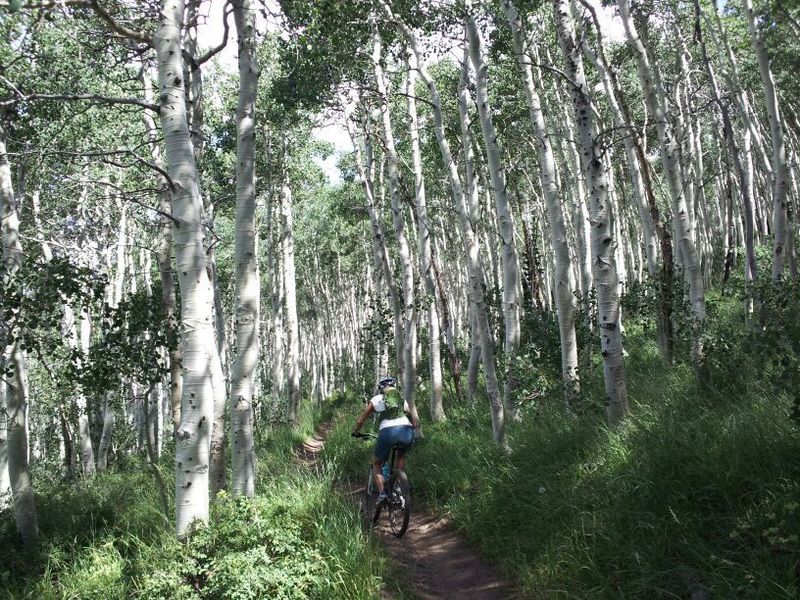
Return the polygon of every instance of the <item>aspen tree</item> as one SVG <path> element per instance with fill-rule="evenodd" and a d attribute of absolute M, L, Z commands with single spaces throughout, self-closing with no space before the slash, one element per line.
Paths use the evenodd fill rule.
<path fill-rule="evenodd" d="M 405 231 L 404 219 L 400 197 L 400 180 L 399 165 L 389 107 L 389 97 L 382 64 L 382 44 L 375 17 L 371 15 L 372 41 L 372 63 L 378 98 L 378 108 L 382 126 L 383 139 L 385 147 L 392 215 L 401 268 L 401 285 L 404 329 L 403 334 L 403 368 L 400 374 L 404 399 L 408 404 L 414 419 L 418 420 L 415 398 L 416 376 L 416 311 L 414 293 L 414 276 L 409 245 Z"/>
<path fill-rule="evenodd" d="M 563 53 L 567 76 L 570 80 L 572 100 L 581 152 L 581 161 L 589 193 L 589 202 L 592 224 L 592 247 L 595 285 L 597 291 L 598 321 L 603 359 L 608 421 L 612 426 L 620 424 L 628 410 L 623 354 L 617 270 L 614 252 L 616 243 L 613 232 L 612 223 L 614 217 L 612 201 L 609 197 L 609 174 L 604 165 L 604 159 L 598 138 L 593 105 L 587 86 L 580 49 L 577 45 L 574 24 L 568 0 L 554 0 L 553 5 L 559 45 Z"/>
<path fill-rule="evenodd" d="M 300 406 L 299 324 L 297 312 L 295 258 L 293 228 L 292 191 L 289 182 L 288 163 L 288 141 L 285 137 L 283 142 L 281 198 L 282 247 L 283 251 L 283 284 L 285 296 L 285 308 L 287 333 L 288 405 L 288 420 L 291 427 L 296 427 L 298 423 L 298 413 Z"/>
<path fill-rule="evenodd" d="M 541 186 L 547 209 L 555 261 L 555 295 L 561 347 L 561 360 L 567 405 L 573 405 L 579 394 L 578 358 L 574 312 L 574 285 L 570 270 L 571 262 L 559 188 L 557 184 L 556 163 L 539 95 L 535 87 L 531 59 L 526 52 L 524 21 L 511 0 L 502 0 L 501 5 L 505 13 L 512 34 L 514 49 L 528 104 L 529 114 L 539 152 L 539 169 Z M 583 292 L 588 298 L 588 289 Z"/>
<path fill-rule="evenodd" d="M 170 178 L 176 183 L 172 196 L 172 215 L 176 222 L 174 237 L 176 264 L 181 295 L 181 339 L 183 378 L 183 394 L 181 402 L 181 419 L 176 435 L 176 530 L 179 537 L 186 536 L 195 521 L 207 522 L 209 506 L 209 452 L 214 399 L 211 377 L 212 354 L 216 352 L 213 319 L 213 293 L 206 269 L 205 236 L 198 172 L 187 122 L 181 49 L 184 6 L 182 0 L 164 0 L 159 24 L 154 39 L 158 60 L 159 97 L 161 101 L 160 117 Z"/>
<path fill-rule="evenodd" d="M 4 418 L 6 430 L 6 456 L 17 531 L 26 546 L 30 547 L 37 544 L 39 536 L 38 522 L 29 463 L 29 446 L 27 417 L 28 405 L 28 364 L 23 339 L 18 331 L 10 331 L 10 337 L 3 339 L 2 356 L 0 363 L 5 369 L 0 385 L 4 387 Z M 0 123 L 0 237 L 2 241 L 2 260 L 5 271 L 4 279 L 16 275 L 22 266 L 23 250 L 20 238 L 20 220 L 12 183 L 11 169 L 6 152 L 4 127 Z M 3 281 L 4 288 L 11 281 Z"/>
<path fill-rule="evenodd" d="M 689 287 L 689 297 L 694 329 L 692 344 L 693 361 L 697 373 L 702 379 L 703 347 L 700 335 L 705 317 L 705 301 L 702 275 L 699 258 L 691 236 L 693 226 L 689 215 L 678 154 L 678 142 L 675 135 L 670 115 L 665 111 L 665 93 L 652 67 L 646 50 L 639 37 L 631 15 L 629 0 L 617 0 L 628 43 L 636 61 L 638 77 L 644 93 L 648 116 L 654 123 L 658 134 L 660 151 L 672 204 L 674 227 L 678 235 L 678 250 L 686 281 Z"/>
<path fill-rule="evenodd" d="M 254 377 L 258 361 L 259 339 L 260 283 L 256 245 L 257 238 L 255 216 L 256 212 L 255 151 L 256 122 L 255 105 L 260 70 L 256 56 L 256 27 L 255 10 L 250 0 L 235 0 L 233 4 L 235 23 L 238 34 L 239 92 L 236 116 L 237 133 L 235 255 L 235 329 L 236 351 L 231 375 L 232 491 L 234 495 L 254 496 L 255 490 L 255 458 L 253 424 Z"/>
<path fill-rule="evenodd" d="M 772 231 L 774 239 L 773 250 L 772 279 L 777 282 L 782 279 L 786 257 L 787 215 L 787 201 L 788 169 L 783 122 L 781 118 L 778 95 L 773 74 L 771 70 L 769 57 L 763 35 L 753 8 L 752 0 L 744 0 L 744 7 L 758 64 L 769 122 L 772 145 L 772 187 L 773 207 L 772 211 L 773 223 Z"/>
<path fill-rule="evenodd" d="M 472 14 L 471 0 L 466 3 L 467 12 L 466 26 L 469 54 L 476 73 L 476 102 L 491 183 L 489 187 L 495 206 L 502 251 L 503 297 L 503 310 L 505 329 L 504 351 L 507 368 L 504 390 L 504 400 L 506 407 L 516 406 L 514 399 L 517 378 L 514 372 L 514 361 L 519 348 L 521 332 L 520 326 L 519 277 L 519 264 L 516 249 L 516 237 L 513 213 L 507 195 L 505 174 L 501 165 L 496 133 L 491 115 L 488 93 L 488 66 L 484 59 L 480 36 L 474 14 Z"/>
<path fill-rule="evenodd" d="M 412 51 L 407 52 L 407 62 L 406 93 L 409 118 L 409 130 L 415 185 L 416 212 L 418 223 L 418 235 L 420 275 L 424 282 L 427 295 L 426 301 L 428 309 L 429 366 L 431 381 L 430 411 L 432 422 L 438 422 L 445 418 L 442 402 L 442 379 L 440 349 L 440 326 L 436 298 L 435 274 L 432 264 L 432 246 L 431 242 L 432 226 L 428 216 L 419 137 L 419 129 L 416 102 L 417 61 L 416 54 Z"/>

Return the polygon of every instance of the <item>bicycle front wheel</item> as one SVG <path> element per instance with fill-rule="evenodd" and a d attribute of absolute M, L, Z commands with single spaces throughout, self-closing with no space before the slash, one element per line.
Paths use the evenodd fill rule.
<path fill-rule="evenodd" d="M 390 479 L 388 487 L 389 492 L 388 495 L 389 500 L 388 507 L 390 527 L 393 533 L 397 537 L 402 537 L 407 530 L 410 518 L 411 502 L 410 485 L 407 476 L 403 470 L 395 470 Z"/>

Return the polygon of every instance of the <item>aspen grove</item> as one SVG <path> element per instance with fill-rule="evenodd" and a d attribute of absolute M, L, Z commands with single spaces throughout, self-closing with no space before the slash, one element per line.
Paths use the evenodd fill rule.
<path fill-rule="evenodd" d="M 105 538 L 120 572 L 98 585 L 109 597 L 377 598 L 389 575 L 340 496 L 351 463 L 366 466 L 366 453 L 343 443 L 349 425 L 386 374 L 396 377 L 411 415 L 423 423 L 408 472 L 426 505 L 448 515 L 527 597 L 793 597 L 800 592 L 798 525 L 790 498 L 800 487 L 800 3 L 782 0 L 0 0 L 0 579 L 12 597 L 92 597 L 78 565 Z M 697 554 L 603 555 L 600 529 L 584 535 L 587 520 L 615 524 L 638 492 L 652 499 L 633 528 L 664 536 L 663 545 L 683 541 L 670 527 L 683 528 L 675 499 L 661 513 L 655 507 L 680 486 L 664 474 L 715 464 L 710 470 L 730 473 L 680 493 L 710 530 Z M 150 499 L 146 527 L 125 520 L 127 501 L 98 518 L 94 499 L 75 511 L 71 530 L 54 516 L 118 481 Z M 324 420 L 336 449 L 315 474 L 298 475 L 291 449 Z M 773 458 L 739 482 L 733 451 L 680 456 L 680 448 L 752 445 Z M 529 497 L 517 518 L 550 523 L 553 537 L 519 542 L 506 494 Z M 637 436 L 666 436 L 660 474 L 647 472 Z M 304 500 L 274 508 L 302 491 L 342 516 L 339 525 L 301 512 Z M 212 552 L 249 527 L 269 537 L 235 556 Z M 622 473 L 609 490 L 607 511 L 589 478 Z M 619 583 L 600 563 L 644 574 Z M 731 423 L 745 420 L 764 436 L 759 443 Z M 564 539 L 585 541 L 566 559 Z M 641 491 L 673 481 L 666 495 Z"/>

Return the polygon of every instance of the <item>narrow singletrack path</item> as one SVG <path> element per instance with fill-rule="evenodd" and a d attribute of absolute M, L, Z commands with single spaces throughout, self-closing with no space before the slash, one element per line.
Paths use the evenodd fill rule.
<path fill-rule="evenodd" d="M 378 536 L 397 566 L 396 573 L 405 580 L 407 590 L 420 600 L 456 599 L 461 600 L 512 600 L 520 598 L 512 586 L 493 565 L 482 559 L 460 534 L 450 527 L 446 520 L 430 513 L 414 501 L 412 495 L 412 515 L 408 530 L 403 538 L 397 538 L 391 533 L 384 515 L 373 531 Z M 331 428 L 331 423 L 323 423 L 313 437 L 298 447 L 296 453 L 299 461 L 313 469 L 324 447 L 325 440 Z M 358 507 L 364 484 L 352 484 L 343 487 L 342 492 Z M 387 590 L 381 598 L 394 599 L 393 593 Z"/>

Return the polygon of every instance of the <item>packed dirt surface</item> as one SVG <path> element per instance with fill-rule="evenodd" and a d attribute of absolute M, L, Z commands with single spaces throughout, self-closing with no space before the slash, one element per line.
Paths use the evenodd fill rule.
<path fill-rule="evenodd" d="M 373 533 L 378 536 L 395 562 L 397 577 L 404 579 L 398 587 L 403 593 L 385 590 L 381 597 L 387 600 L 412 597 L 421 600 L 510 600 L 520 598 L 509 583 L 500 575 L 495 567 L 479 557 L 462 536 L 449 526 L 446 520 L 429 513 L 414 501 L 412 496 L 412 511 L 410 524 L 404 537 L 396 538 L 389 529 L 386 514 L 382 515 L 377 526 L 373 528 Z M 298 459 L 312 468 L 324 447 L 325 438 L 330 430 L 330 424 L 326 423 L 319 428 L 313 437 L 302 444 L 297 451 Z M 359 506 L 363 489 L 363 483 L 346 485 L 342 492 L 352 499 L 355 506 Z"/>

